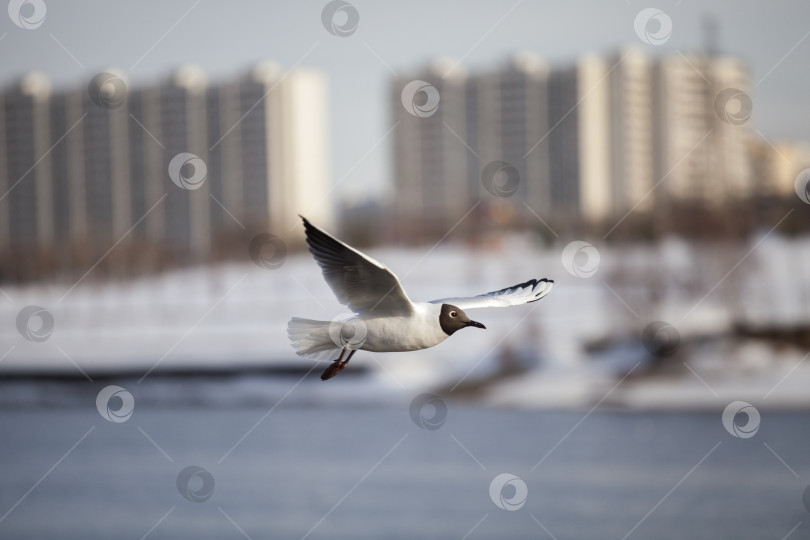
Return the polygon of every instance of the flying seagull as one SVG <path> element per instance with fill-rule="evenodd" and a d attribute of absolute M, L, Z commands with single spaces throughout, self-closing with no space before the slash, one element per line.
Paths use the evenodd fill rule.
<path fill-rule="evenodd" d="M 533 279 L 517 285 L 473 297 L 444 298 L 427 302 L 412 302 L 403 289 L 397 276 L 384 265 L 319 229 L 302 216 L 309 250 L 321 267 L 324 278 L 339 301 L 355 312 L 356 316 L 344 321 L 321 321 L 293 317 L 288 324 L 288 337 L 299 356 L 323 356 L 339 350 L 341 355 L 320 375 L 322 380 L 330 379 L 343 370 L 357 350 L 376 352 L 395 352 L 419 350 L 437 345 L 459 330 L 469 327 L 486 328 L 482 323 L 470 319 L 464 310 L 477 308 L 514 306 L 538 301 L 549 293 L 554 283 L 551 279 Z"/>

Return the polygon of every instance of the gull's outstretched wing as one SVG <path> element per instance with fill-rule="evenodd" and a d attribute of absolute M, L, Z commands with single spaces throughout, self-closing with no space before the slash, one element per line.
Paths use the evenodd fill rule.
<path fill-rule="evenodd" d="M 376 313 L 382 316 L 407 316 L 413 312 L 413 305 L 402 288 L 397 276 L 382 264 L 314 226 L 302 216 L 309 248 L 322 270 L 323 276 L 339 301 L 357 313 L 368 312 Z"/>
<path fill-rule="evenodd" d="M 526 282 L 499 290 L 472 297 L 448 298 L 429 301 L 433 304 L 451 304 L 463 310 L 488 307 L 503 307 L 523 304 L 538 301 L 549 293 L 553 286 L 553 280 L 545 279 L 533 279 Z"/>

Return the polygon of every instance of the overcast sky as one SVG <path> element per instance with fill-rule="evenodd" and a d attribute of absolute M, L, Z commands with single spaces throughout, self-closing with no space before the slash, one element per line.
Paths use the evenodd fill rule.
<path fill-rule="evenodd" d="M 31 70 L 43 71 L 60 87 L 83 85 L 98 71 L 115 66 L 126 72 L 134 85 L 155 80 L 180 64 L 197 63 L 215 79 L 237 75 L 257 60 L 272 59 L 287 67 L 296 65 L 322 68 L 330 79 L 332 150 L 332 175 L 340 197 L 354 200 L 385 194 L 390 186 L 390 137 L 384 138 L 391 126 L 386 99 L 392 72 L 407 73 L 435 56 L 453 56 L 471 69 L 492 67 L 515 51 L 534 51 L 553 64 L 569 62 L 584 52 L 609 52 L 628 44 L 640 44 L 653 55 L 698 49 L 704 44 L 702 18 L 709 12 L 718 18 L 720 50 L 748 59 L 753 71 L 754 127 L 770 138 L 810 139 L 810 3 L 804 0 L 771 2 L 734 0 L 707 2 L 692 0 L 645 2 L 637 0 L 569 1 L 389 1 L 351 0 L 361 17 L 357 31 L 349 37 L 336 37 L 325 31 L 320 14 L 327 1 L 283 1 L 245 2 L 205 0 L 74 1 L 44 0 L 47 10 L 43 24 L 34 30 L 22 30 L 0 10 L 0 80 L 4 84 Z M 670 39 L 661 46 L 644 45 L 634 32 L 634 21 L 639 10 L 653 6 L 669 14 L 673 27 Z"/>

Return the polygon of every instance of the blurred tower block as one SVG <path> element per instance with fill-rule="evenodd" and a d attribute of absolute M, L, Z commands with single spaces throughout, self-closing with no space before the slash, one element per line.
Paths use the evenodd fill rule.
<path fill-rule="evenodd" d="M 243 203 L 244 199 L 242 160 L 242 149 L 244 144 L 253 144 L 264 145 L 263 132 L 259 132 L 260 142 L 242 141 L 242 131 L 237 124 L 244 113 L 241 104 L 240 84 L 233 82 L 228 82 L 209 87 L 207 94 L 207 122 L 209 145 L 209 153 L 208 166 L 210 195 L 214 200 L 211 206 L 211 225 L 213 229 L 220 231 L 228 238 L 241 231 L 239 215 L 244 219 Z M 225 209 L 235 217 L 230 217 Z"/>
<path fill-rule="evenodd" d="M 549 123 L 552 127 L 549 137 L 550 145 L 550 169 L 553 207 L 552 215 L 558 219 L 570 220 L 580 217 L 586 221 L 599 223 L 607 219 L 612 209 L 611 176 L 610 99 L 608 72 L 610 67 L 604 58 L 593 55 L 582 57 L 574 66 L 557 68 L 551 71 L 549 81 Z"/>
<path fill-rule="evenodd" d="M 656 178 L 666 178 L 658 193 L 658 204 L 700 203 L 712 207 L 722 206 L 729 201 L 744 199 L 753 194 L 748 153 L 750 141 L 750 128 L 746 118 L 735 119 L 734 101 L 718 105 L 719 94 L 728 89 L 738 89 L 746 100 L 750 94 L 748 67 L 740 59 L 724 56 L 710 56 L 701 52 L 682 55 L 669 55 L 660 59 L 655 67 L 656 105 Z"/>
<path fill-rule="evenodd" d="M 520 182 L 515 193 L 509 197 L 515 212 L 533 220 L 526 205 L 533 211 L 542 215 L 548 215 L 552 208 L 549 162 L 550 152 L 549 125 L 548 66 L 539 56 L 529 53 L 521 53 L 512 57 L 509 62 L 495 73 L 483 75 L 474 79 L 480 87 L 476 109 L 483 117 L 477 124 L 477 134 L 480 159 L 476 185 L 480 197 L 485 199 L 488 195 L 481 182 L 481 172 L 489 162 L 502 159 L 518 170 Z"/>
<path fill-rule="evenodd" d="M 586 54 L 571 67 L 563 67 L 552 70 L 550 80 L 551 141 L 552 151 L 550 156 L 555 207 L 566 211 L 564 216 L 570 219 L 578 217 L 588 223 L 604 223 L 613 216 L 620 216 L 632 209 L 637 212 L 650 212 L 654 201 L 648 194 L 653 185 L 653 120 L 651 78 L 652 72 L 651 61 L 640 49 L 631 48 L 607 57 Z"/>
<path fill-rule="evenodd" d="M 333 226 L 333 205 L 329 178 L 328 87 L 324 75 L 318 70 L 299 69 L 285 75 L 280 66 L 269 61 L 256 65 L 250 72 L 237 81 L 210 88 L 208 94 L 209 147 L 209 169 L 211 194 L 217 201 L 211 208 L 213 226 L 227 237 L 241 234 L 243 225 L 250 233 L 274 231 L 283 236 L 299 222 L 299 213 L 325 226 Z"/>
<path fill-rule="evenodd" d="M 752 88 L 747 64 L 740 58 L 724 56 L 710 56 L 708 61 L 711 86 L 709 93 L 710 108 L 715 113 L 712 117 L 715 129 L 710 137 L 712 154 L 709 160 L 709 179 L 720 182 L 725 190 L 725 196 L 732 200 L 747 200 L 753 195 L 754 188 L 748 151 L 753 132 L 750 118 L 752 111 Z M 742 93 L 725 103 L 721 103 L 723 93 L 731 90 Z"/>
<path fill-rule="evenodd" d="M 190 65 L 179 68 L 160 88 L 161 122 L 161 137 L 165 147 L 163 171 L 168 171 L 171 160 L 180 153 L 190 153 L 207 163 L 208 153 L 208 141 L 206 123 L 206 101 L 207 77 L 199 67 Z M 161 208 L 156 209 L 155 214 L 163 216 L 163 237 L 170 259 L 202 261 L 209 255 L 211 244 L 209 178 L 193 189 L 183 189 L 174 184 L 168 174 L 164 173 L 163 177 L 167 196 Z M 200 172 L 196 167 L 184 166 L 181 173 L 189 179 Z"/>
<path fill-rule="evenodd" d="M 210 261 L 215 246 L 227 246 L 220 255 L 245 258 L 250 239 L 258 232 L 274 232 L 284 238 L 303 213 L 324 227 L 334 227 L 333 199 L 330 178 L 327 80 L 320 70 L 298 69 L 285 74 L 276 64 L 262 63 L 238 80 L 211 86 L 201 68 L 186 65 L 158 84 L 129 90 L 123 75 L 112 69 L 95 76 L 88 87 L 53 94 L 48 78 L 34 72 L 0 95 L 0 278 L 26 280 L 45 276 L 54 271 L 71 272 L 92 267 L 100 273 L 112 270 L 128 273 L 154 269 L 168 264 Z M 180 173 L 169 171 L 173 159 L 182 153 Z"/>
<path fill-rule="evenodd" d="M 795 196 L 795 185 L 796 179 L 800 172 L 810 167 L 810 145 L 788 141 L 768 141 L 758 138 L 751 138 L 749 152 L 752 170 L 752 183 L 755 196 L 760 197 L 776 197 L 791 198 Z"/>
<path fill-rule="evenodd" d="M 67 266 L 79 260 L 90 265 L 93 253 L 88 242 L 88 229 L 85 163 L 84 154 L 85 144 L 82 126 L 85 114 L 82 91 L 54 93 L 51 100 L 50 122 L 53 142 L 64 136 L 63 142 L 54 145 L 50 155 L 52 163 L 52 174 L 54 237 L 54 253 L 58 267 Z"/>
<path fill-rule="evenodd" d="M 652 69 L 652 61 L 640 48 L 632 47 L 609 59 L 609 63 L 615 67 L 609 76 L 610 84 L 610 138 L 612 145 L 611 189 L 614 201 L 614 214 L 620 216 L 629 211 L 648 213 L 653 209 L 654 198 L 651 193 L 654 183 L 654 151 Z"/>
<path fill-rule="evenodd" d="M 271 160 L 270 187 L 270 228 L 285 237 L 292 226 L 300 225 L 299 213 L 304 214 L 325 227 L 334 226 L 334 192 L 330 177 L 331 163 L 330 151 L 328 81 L 323 72 L 313 69 L 298 69 L 287 75 L 278 85 L 279 100 L 274 103 L 277 120 L 270 119 L 271 133 L 270 159 L 275 161 L 275 166 Z"/>
<path fill-rule="evenodd" d="M 445 233 L 474 202 L 492 199 L 481 184 L 481 171 L 491 161 L 502 160 L 517 168 L 521 180 L 517 190 L 505 201 L 514 216 L 528 217 L 529 211 L 563 226 L 581 223 L 610 227 L 628 217 L 632 235 L 649 229 L 653 216 L 665 229 L 671 225 L 659 210 L 722 206 L 754 197 L 748 152 L 750 147 L 750 88 L 747 64 L 738 58 L 700 53 L 669 55 L 654 59 L 639 47 L 630 47 L 607 56 L 585 55 L 572 65 L 549 68 L 536 56 L 522 53 L 494 72 L 466 75 L 467 94 L 461 92 L 454 78 L 434 66 L 421 73 L 396 79 L 391 100 L 395 120 L 401 121 L 394 142 L 397 206 L 403 226 L 417 228 L 405 222 L 412 220 L 433 239 Z M 409 113 L 400 95 L 415 78 L 438 89 L 442 99 L 437 111 L 425 115 Z M 465 194 L 456 184 L 461 176 L 469 178 L 470 190 Z M 438 214 L 445 220 L 431 224 Z M 466 131 L 449 127 L 466 125 Z M 466 162 L 460 150 L 466 145 Z M 455 201 L 447 195 L 456 192 Z"/>
<path fill-rule="evenodd" d="M 390 96 L 392 125 L 397 124 L 393 132 L 396 209 L 397 231 L 401 238 L 415 242 L 443 235 L 461 220 L 473 204 L 473 197 L 477 198 L 479 183 L 476 162 L 470 158 L 471 152 L 465 145 L 475 144 L 467 141 L 469 133 L 467 123 L 471 113 L 468 109 L 466 72 L 451 59 L 438 59 L 424 70 L 401 76 L 394 80 Z M 438 92 L 438 102 L 433 103 L 434 92 Z"/>
<path fill-rule="evenodd" d="M 78 214 L 76 235 L 84 228 L 86 232 L 85 238 L 93 263 L 105 254 L 112 245 L 123 238 L 132 224 L 130 178 L 129 123 L 128 110 L 125 103 L 116 107 L 104 107 L 92 101 L 88 91 L 80 93 L 80 101 L 74 94 L 65 97 L 66 124 L 80 112 L 74 108 L 79 104 L 85 119 L 75 128 L 75 134 L 80 134 L 64 148 L 77 151 L 84 156 L 83 165 L 75 164 L 75 171 L 78 175 L 80 166 L 83 174 L 84 184 L 72 177 L 73 185 L 84 197 L 84 224 L 78 224 L 82 218 Z M 121 251 L 109 252 L 103 263 L 115 266 L 126 247 L 122 247 Z M 105 72 L 123 79 L 124 75 L 113 69 Z M 82 211 L 81 204 L 76 202 L 76 212 Z M 53 133 L 54 138 L 62 134 Z M 58 146 L 62 145 L 67 141 L 63 140 Z"/>
<path fill-rule="evenodd" d="M 650 212 L 655 199 L 647 196 L 653 184 L 652 62 L 640 49 L 630 49 L 609 58 L 586 56 L 573 66 L 550 69 L 536 54 L 520 53 L 496 71 L 466 76 L 467 93 L 463 94 L 455 82 L 433 66 L 425 72 L 396 79 L 391 99 L 395 118 L 401 122 L 395 137 L 396 204 L 404 227 L 408 219 L 419 221 L 423 228 L 438 215 L 445 219 L 429 228 L 432 237 L 446 233 L 476 200 L 493 200 L 482 184 L 481 173 L 489 162 L 501 160 L 516 168 L 521 179 L 516 191 L 505 200 L 522 222 L 536 222 L 535 213 L 558 222 L 569 223 L 574 220 L 598 223 L 631 210 Z M 425 118 L 412 114 L 401 104 L 401 93 L 414 78 L 431 84 L 438 89 L 442 100 L 436 113 Z M 465 193 L 454 184 L 462 175 L 469 179 L 469 190 Z M 448 128 L 466 125 L 466 131 Z M 446 195 L 456 191 L 455 201 Z"/>
<path fill-rule="evenodd" d="M 168 178 L 165 166 L 165 147 L 163 141 L 163 128 L 161 118 L 161 89 L 156 86 L 133 89 L 128 96 L 127 105 L 129 113 L 130 197 L 131 208 L 130 213 L 134 228 L 131 234 L 132 244 L 138 253 L 138 257 L 129 263 L 140 267 L 147 268 L 154 263 L 154 258 L 163 242 L 166 219 L 165 212 L 161 206 L 167 201 L 159 202 L 169 189 L 175 187 Z"/>
<path fill-rule="evenodd" d="M 16 256 L 3 257 L 3 274 L 37 276 L 40 272 L 40 261 L 50 260 L 50 249 L 53 245 L 54 235 L 52 204 L 51 163 L 48 151 L 51 145 L 50 104 L 52 89 L 49 79 L 41 73 L 32 73 L 27 75 L 4 94 L 2 102 L 2 126 L 4 147 L 0 154 L 4 154 L 5 166 L 0 178 L 0 239 L 4 248 Z"/>

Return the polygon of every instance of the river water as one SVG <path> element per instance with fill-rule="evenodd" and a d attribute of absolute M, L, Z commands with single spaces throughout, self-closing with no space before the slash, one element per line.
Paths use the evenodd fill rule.
<path fill-rule="evenodd" d="M 618 538 L 810 538 L 810 517 L 802 499 L 810 479 L 810 413 L 761 410 L 761 426 L 752 438 L 735 438 L 722 426 L 721 410 L 686 413 L 491 410 L 447 402 L 446 419 L 424 429 L 414 422 L 408 406 L 263 406 L 235 408 L 137 406 L 131 417 L 120 423 L 105 421 L 93 405 L 0 410 L 0 538 L 254 538 L 469 538 Z M 519 478 L 502 486 L 494 499 L 490 494 L 492 481 L 504 472 Z"/>

